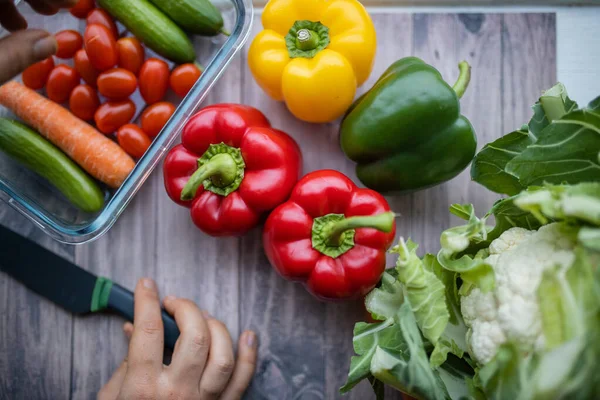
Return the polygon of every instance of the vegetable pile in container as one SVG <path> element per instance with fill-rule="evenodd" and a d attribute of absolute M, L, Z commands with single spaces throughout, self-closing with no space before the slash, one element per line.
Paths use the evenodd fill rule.
<path fill-rule="evenodd" d="M 0 160 L 6 167 L 0 177 L 12 202 L 18 197 L 42 214 L 42 222 L 66 226 L 70 229 L 90 225 L 126 180 L 175 112 L 178 104 L 191 90 L 205 69 L 197 60 L 202 59 L 209 61 L 231 34 L 225 29 L 222 12 L 208 0 L 183 0 L 174 2 L 167 0 L 80 0 L 74 7 L 55 16 L 65 21 L 62 25 L 78 28 L 53 32 L 59 47 L 56 54 L 27 68 L 18 79 L 0 86 L 0 104 L 15 116 L 0 118 L 0 151 L 14 161 Z M 206 36 L 207 44 L 200 44 L 194 35 Z M 200 57 L 196 48 L 208 49 L 206 57 Z M 16 167 L 15 162 L 29 171 Z"/>
<path fill-rule="evenodd" d="M 396 267 L 386 271 L 377 287 L 366 296 L 365 304 L 375 323 L 356 323 L 353 344 L 357 354 L 351 361 L 348 380 L 341 390 L 344 394 L 363 379 L 369 379 L 378 397 L 382 399 L 384 383 L 418 399 L 596 399 L 600 394 L 600 375 L 596 367 L 600 356 L 600 97 L 586 106 L 579 106 L 569 98 L 563 85 L 558 84 L 546 92 L 533 107 L 534 115 L 526 125 L 483 147 L 473 160 L 471 174 L 472 180 L 503 196 L 484 217 L 479 217 L 471 204 L 453 204 L 449 211 L 467 222 L 441 233 L 439 253 L 417 256 L 418 244 L 402 237 L 391 252 L 397 254 Z"/>

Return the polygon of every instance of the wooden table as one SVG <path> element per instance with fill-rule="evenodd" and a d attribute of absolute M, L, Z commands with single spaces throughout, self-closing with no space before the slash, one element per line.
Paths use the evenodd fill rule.
<path fill-rule="evenodd" d="M 0 222 L 35 239 L 45 246 L 97 274 L 107 276 L 131 289 L 140 277 L 148 276 L 157 280 L 162 295 L 171 294 L 191 298 L 226 324 L 235 338 L 245 329 L 257 330 L 260 340 L 260 363 L 247 399 L 335 399 L 346 375 L 352 350 L 352 329 L 355 321 L 363 317 L 361 303 L 325 304 L 314 299 L 299 285 L 285 282 L 272 270 L 263 254 L 259 228 L 242 238 L 216 239 L 205 236 L 191 224 L 186 210 L 175 205 L 167 198 L 162 185 L 162 171 L 156 170 L 112 230 L 98 241 L 77 248 L 54 243 L 7 205 L 0 205 Z M 373 16 L 379 39 L 379 50 L 375 68 L 367 87 L 372 84 L 389 64 L 403 56 L 416 55 L 436 65 L 449 82 L 456 78 L 458 60 L 467 59 L 473 67 L 472 85 L 462 100 L 463 110 L 477 130 L 481 146 L 529 120 L 531 106 L 543 89 L 549 88 L 556 81 L 555 14 L 432 15 L 377 12 Z M 0 274 L 0 399 L 91 399 L 126 355 L 127 344 L 121 329 L 124 321 L 113 316 L 84 318 L 74 317 L 28 291 L 4 274 Z M 354 176 L 352 163 L 344 159 L 338 145 L 336 124 L 313 126 L 294 120 L 282 105 L 267 98 L 255 84 L 248 70 L 245 51 L 235 59 L 212 92 L 207 102 L 239 102 L 255 106 L 264 111 L 274 125 L 292 134 L 300 143 L 304 154 L 306 171 L 333 167 Z M 452 202 L 473 202 L 480 214 L 486 212 L 497 197 L 470 181 L 466 171 L 450 183 L 411 195 L 390 198 L 393 209 L 403 215 L 398 221 L 398 233 L 421 244 L 421 251 L 434 251 L 439 248 L 440 231 L 454 223 L 447 210 Z M 345 399 L 369 399 L 373 397 L 367 384 L 362 384 Z M 401 398 L 397 392 L 390 392 L 389 400 Z"/>

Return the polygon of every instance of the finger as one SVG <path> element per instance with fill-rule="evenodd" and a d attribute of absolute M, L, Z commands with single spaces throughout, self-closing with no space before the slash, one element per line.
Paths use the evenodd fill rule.
<path fill-rule="evenodd" d="M 47 32 L 40 30 L 22 30 L 14 33 L 0 40 L 0 78 L 0 85 L 22 72 L 30 65 L 45 59 L 56 53 L 57 45 L 55 38 Z"/>
<path fill-rule="evenodd" d="M 180 336 L 176 344 L 169 369 L 169 374 L 173 377 L 173 381 L 181 385 L 189 385 L 197 395 L 197 386 L 204 370 L 209 351 L 211 340 L 210 332 L 206 321 L 201 311 L 195 303 L 190 300 L 170 297 L 166 297 L 163 302 L 165 308 L 174 318 L 180 331 Z"/>
<path fill-rule="evenodd" d="M 225 390 L 220 397 L 221 400 L 240 400 L 249 385 L 255 372 L 257 359 L 257 338 L 254 332 L 247 331 L 242 334 L 238 343 L 238 355 L 236 365 L 231 378 Z"/>
<path fill-rule="evenodd" d="M 116 400 L 118 396 L 124 381 L 126 375 L 127 369 L 127 359 L 125 359 L 113 374 L 109 381 L 106 384 L 100 391 L 98 394 L 98 400 Z"/>
<path fill-rule="evenodd" d="M 132 336 L 134 328 L 132 323 L 128 322 L 126 322 L 123 327 L 123 330 L 128 340 L 130 340 Z"/>
<path fill-rule="evenodd" d="M 27 3 L 38 13 L 44 15 L 52 15 L 56 14 L 59 10 L 59 7 L 55 7 L 51 4 L 50 4 L 43 0 L 26 0 Z"/>
<path fill-rule="evenodd" d="M 211 340 L 211 345 L 207 364 L 199 384 L 200 399 L 217 399 L 226 387 L 234 368 L 234 358 L 232 341 L 228 331 L 225 325 L 216 319 L 211 318 L 207 321 L 210 332 Z"/>
<path fill-rule="evenodd" d="M 8 31 L 12 32 L 18 30 L 27 28 L 27 22 L 23 16 L 19 12 L 14 4 L 12 0 L 0 0 L 0 7 L 2 7 L 2 13 L 0 13 L 0 25 L 4 26 Z"/>
<path fill-rule="evenodd" d="M 153 280 L 145 278 L 140 280 L 135 289 L 134 302 L 134 318 L 133 331 L 130 343 L 128 357 L 130 370 L 135 374 L 141 371 L 152 376 L 156 376 L 161 372 L 163 363 L 164 339 L 164 332 L 161 314 L 160 304 L 156 285 Z"/>

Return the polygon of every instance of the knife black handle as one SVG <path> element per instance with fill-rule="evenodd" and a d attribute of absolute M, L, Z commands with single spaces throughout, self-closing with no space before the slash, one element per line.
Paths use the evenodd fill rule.
<path fill-rule="evenodd" d="M 113 283 L 108 299 L 107 309 L 108 309 L 116 312 L 132 323 L 134 320 L 134 296 L 132 292 L 118 285 Z M 168 349 L 173 350 L 176 342 L 180 334 L 176 322 L 165 310 L 161 310 L 164 329 L 164 335 L 165 345 Z"/>

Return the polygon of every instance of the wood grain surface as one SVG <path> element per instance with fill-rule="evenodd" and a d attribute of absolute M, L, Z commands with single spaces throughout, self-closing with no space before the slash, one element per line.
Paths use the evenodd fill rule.
<path fill-rule="evenodd" d="M 352 349 L 352 327 L 363 315 L 361 303 L 325 304 L 313 299 L 301 286 L 284 281 L 270 268 L 262 250 L 259 227 L 241 239 L 216 239 L 205 236 L 191 224 L 187 210 L 174 205 L 164 193 L 160 168 L 150 178 L 112 230 L 98 241 L 74 248 L 53 243 L 7 205 L 0 204 L 0 223 L 27 235 L 92 272 L 109 277 L 126 287 L 133 288 L 139 277 L 148 276 L 157 280 L 162 295 L 171 294 L 192 299 L 227 324 L 235 340 L 244 329 L 256 329 L 260 342 L 260 360 L 255 378 L 246 399 L 339 399 L 338 389 L 345 380 Z M 473 66 L 472 84 L 462 100 L 463 111 L 477 129 L 480 146 L 520 126 L 529 118 L 531 104 L 556 81 L 555 14 L 398 14 L 375 13 L 373 19 L 378 33 L 379 49 L 373 74 L 361 92 L 367 89 L 392 62 L 404 56 L 415 55 L 436 66 L 448 81 L 455 81 L 458 61 L 465 59 Z M 122 331 L 123 321 L 113 316 L 75 318 L 27 291 L 4 274 L 0 274 L 0 399 L 92 399 L 125 355 L 127 344 Z M 303 150 L 305 172 L 332 167 L 355 177 L 353 164 L 345 159 L 338 146 L 337 124 L 311 125 L 296 121 L 282 104 L 270 100 L 253 81 L 246 63 L 247 45 L 243 52 L 234 60 L 205 103 L 240 102 L 260 108 L 276 127 L 286 130 L 299 142 Z M 497 197 L 470 181 L 467 171 L 449 183 L 411 195 L 389 198 L 393 209 L 402 215 L 398 222 L 398 234 L 411 238 L 421 244 L 421 252 L 439 249 L 439 233 L 457 221 L 449 217 L 448 206 L 454 202 L 471 202 L 483 214 Z M 368 385 L 363 383 L 344 399 L 373 399 Z M 401 399 L 400 393 L 389 390 L 387 399 Z M 261 29 L 257 22 L 253 34 Z"/>

